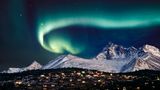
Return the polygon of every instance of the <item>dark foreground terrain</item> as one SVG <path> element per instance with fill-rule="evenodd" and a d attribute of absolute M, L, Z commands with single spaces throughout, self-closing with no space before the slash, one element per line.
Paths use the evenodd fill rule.
<path fill-rule="evenodd" d="M 10 74 L 1 73 L 0 76 L 0 90 L 160 90 L 160 71 L 151 71 L 147 70 L 134 72 L 130 73 L 121 73 L 117 74 L 113 73 L 107 73 L 98 71 L 81 69 L 71 68 L 65 69 L 58 69 L 46 70 L 42 70 L 28 71 L 20 73 Z"/>

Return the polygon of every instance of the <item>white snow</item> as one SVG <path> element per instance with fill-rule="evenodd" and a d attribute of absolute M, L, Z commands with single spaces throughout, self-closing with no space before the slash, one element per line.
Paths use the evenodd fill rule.
<path fill-rule="evenodd" d="M 85 59 L 81 58 L 71 55 L 67 55 L 67 56 L 60 61 L 60 62 L 55 64 L 56 60 L 52 63 L 48 63 L 46 66 L 45 65 L 43 69 L 62 68 L 66 68 L 70 67 L 79 68 L 87 69 L 96 70 L 108 72 L 112 72 L 116 73 L 120 72 L 126 72 L 125 69 L 122 71 L 122 70 L 124 66 L 124 65 L 128 64 L 131 60 L 105 60 L 101 59 L 103 60 L 98 60 L 94 58 L 92 59 Z M 48 67 L 49 66 L 51 67 Z M 49 68 L 46 68 L 47 67 Z"/>
<path fill-rule="evenodd" d="M 145 53 L 146 52 L 147 52 L 156 56 L 160 57 L 160 53 L 159 49 L 153 46 L 146 44 L 148 45 L 145 45 L 143 49 Z"/>

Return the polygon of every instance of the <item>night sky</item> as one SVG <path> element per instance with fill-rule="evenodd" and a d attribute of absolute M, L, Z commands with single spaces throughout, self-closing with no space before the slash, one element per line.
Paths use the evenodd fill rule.
<path fill-rule="evenodd" d="M 60 55 L 65 54 L 72 54 L 80 57 L 87 58 L 91 58 L 98 54 L 102 49 L 108 42 L 113 42 L 113 43 L 122 45 L 126 47 L 133 46 L 138 48 L 146 44 L 150 44 L 160 48 L 160 0 L 1 0 L 0 3 L 0 70 L 6 69 L 9 67 L 23 67 L 29 65 L 32 61 L 36 60 L 42 64 L 44 64 Z"/>

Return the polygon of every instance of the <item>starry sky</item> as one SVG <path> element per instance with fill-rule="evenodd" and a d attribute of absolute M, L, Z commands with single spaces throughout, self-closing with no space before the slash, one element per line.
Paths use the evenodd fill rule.
<path fill-rule="evenodd" d="M 1 0 L 0 3 L 0 68 L 5 69 L 9 67 L 23 67 L 30 64 L 34 59 L 42 64 L 44 64 L 60 55 L 65 54 L 71 54 L 85 58 L 91 58 L 98 54 L 108 42 L 111 42 L 122 45 L 126 47 L 133 46 L 138 48 L 146 44 L 150 44 L 160 48 L 160 0 Z"/>

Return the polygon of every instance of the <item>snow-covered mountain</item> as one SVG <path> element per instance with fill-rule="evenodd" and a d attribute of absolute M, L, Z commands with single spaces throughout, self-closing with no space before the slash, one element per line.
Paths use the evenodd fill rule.
<path fill-rule="evenodd" d="M 28 67 L 20 68 L 10 68 L 6 71 L 1 72 L 4 73 L 13 73 L 25 71 L 29 70 L 44 69 L 48 69 L 65 68 L 80 68 L 93 70 L 97 70 L 107 72 L 117 73 L 122 72 L 130 72 L 134 71 L 147 69 L 150 70 L 160 70 L 160 50 L 157 48 L 153 46 L 149 45 L 144 45 L 143 47 L 136 49 L 138 48 L 132 47 L 126 48 L 120 45 L 112 44 L 114 43 L 109 43 L 96 57 L 90 59 L 86 59 L 71 55 L 62 55 L 53 60 L 52 60 L 47 64 L 43 66 L 39 64 L 39 63 L 35 61 L 30 65 Z"/>
<path fill-rule="evenodd" d="M 160 70 L 160 53 L 159 49 L 153 46 L 149 45 L 145 45 L 141 50 L 144 52 L 139 52 L 139 56 L 136 61 L 136 63 L 134 69 L 135 70 L 147 69 L 152 70 Z"/>
<path fill-rule="evenodd" d="M 104 48 L 102 52 L 101 52 L 94 58 L 90 59 L 86 59 L 78 57 L 71 55 L 64 55 L 60 56 L 56 59 L 51 61 L 47 64 L 42 67 L 44 69 L 49 69 L 62 68 L 66 68 L 70 67 L 87 69 L 103 71 L 108 72 L 112 72 L 116 73 L 121 72 L 131 72 L 133 71 L 146 69 L 153 70 L 160 70 L 160 53 L 159 49 L 153 46 L 149 45 L 145 45 L 141 48 L 137 49 L 133 47 L 125 48 L 122 46 L 111 43 Z"/>
<path fill-rule="evenodd" d="M 2 72 L 3 73 L 15 73 L 29 70 L 35 70 L 43 68 L 41 67 L 43 66 L 36 61 L 32 62 L 28 67 L 20 68 L 9 68 L 9 69 Z"/>
<path fill-rule="evenodd" d="M 35 62 L 31 62 L 33 63 L 31 64 L 27 67 L 24 68 L 24 70 L 36 70 L 42 68 L 42 65 L 40 64 L 36 61 L 33 61 Z"/>

